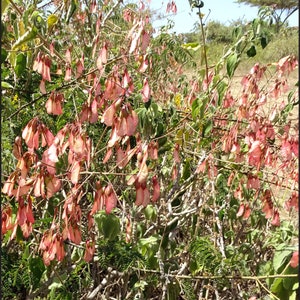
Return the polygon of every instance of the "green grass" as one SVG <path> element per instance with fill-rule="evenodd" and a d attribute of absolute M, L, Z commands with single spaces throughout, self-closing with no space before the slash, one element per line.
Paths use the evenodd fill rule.
<path fill-rule="evenodd" d="M 276 62 L 283 57 L 290 55 L 295 55 L 298 59 L 299 55 L 298 47 L 299 43 L 298 30 L 291 30 L 291 29 L 286 32 L 282 32 L 279 34 L 274 36 L 271 42 L 263 49 L 262 49 L 260 45 L 256 46 L 257 54 L 253 57 L 249 57 L 244 53 L 241 60 L 240 64 L 236 72 L 237 75 L 243 73 L 248 72 L 254 64 L 258 62 L 263 65 L 271 63 Z M 207 45 L 207 50 L 208 66 L 214 66 L 227 51 L 230 46 L 229 44 L 212 42 Z M 204 65 L 204 61 L 200 50 L 192 53 L 198 65 Z M 193 71 L 189 70 L 191 72 Z"/>
<path fill-rule="evenodd" d="M 257 47 L 257 53 L 254 57 L 248 58 L 246 54 L 243 57 L 240 65 L 238 69 L 240 72 L 249 70 L 254 64 L 258 62 L 261 64 L 267 64 L 275 62 L 288 55 L 294 55 L 299 59 L 299 50 L 298 52 L 299 42 L 298 31 L 295 30 L 287 34 L 282 33 L 274 37 L 272 41 L 269 43 L 265 49 L 260 48 L 262 47 Z"/>

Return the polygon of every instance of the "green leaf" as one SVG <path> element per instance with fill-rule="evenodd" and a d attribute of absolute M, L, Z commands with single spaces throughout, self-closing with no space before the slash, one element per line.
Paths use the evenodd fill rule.
<path fill-rule="evenodd" d="M 158 107 L 157 103 L 151 101 L 150 109 L 152 110 L 154 118 L 155 117 L 156 117 L 158 113 Z"/>
<path fill-rule="evenodd" d="M 25 27 L 28 27 L 30 22 L 31 22 L 31 17 L 36 8 L 35 5 L 31 4 L 33 5 L 29 5 L 29 6 L 24 12 L 22 16 L 22 17 L 24 24 Z"/>
<path fill-rule="evenodd" d="M 56 15 L 52 14 L 47 18 L 47 23 L 48 29 L 51 29 L 58 21 L 58 17 Z"/>
<path fill-rule="evenodd" d="M 137 242 L 142 246 L 148 246 L 157 244 L 158 241 L 158 237 L 156 236 L 152 236 L 148 238 L 142 238 Z"/>
<path fill-rule="evenodd" d="M 170 282 L 167 287 L 167 300 L 173 300 L 178 299 L 181 289 L 178 283 L 176 282 Z"/>
<path fill-rule="evenodd" d="M 200 98 L 195 99 L 192 104 L 192 116 L 194 120 L 200 118 L 201 121 L 204 117 L 204 115 L 206 107 L 208 101 L 208 97 L 204 96 L 203 97 L 199 99 Z"/>
<path fill-rule="evenodd" d="M 224 237 L 229 240 L 231 238 L 235 236 L 235 232 L 232 230 L 228 230 L 224 233 Z M 228 249 L 227 250 L 228 252 Z"/>
<path fill-rule="evenodd" d="M 285 289 L 290 291 L 293 290 L 293 286 L 298 282 L 298 278 L 297 277 L 293 278 L 295 277 L 292 277 L 288 278 L 283 278 L 283 286 Z"/>
<path fill-rule="evenodd" d="M 8 0 L 1 0 L 1 14 L 3 14 L 3 13 L 6 9 L 10 3 Z"/>
<path fill-rule="evenodd" d="M 158 123 L 157 124 L 155 133 L 155 137 L 159 137 L 163 135 L 164 131 L 164 125 L 160 122 Z"/>
<path fill-rule="evenodd" d="M 74 14 L 77 9 L 78 5 L 78 0 L 71 0 L 71 5 L 70 3 L 69 7 L 66 18 L 67 25 Z"/>
<path fill-rule="evenodd" d="M 12 50 L 15 50 L 25 43 L 30 41 L 34 39 L 37 35 L 38 32 L 36 27 L 32 27 L 34 28 L 31 28 L 24 34 L 20 37 L 18 39 L 14 44 L 12 47 Z"/>
<path fill-rule="evenodd" d="M 17 77 L 21 77 L 23 74 L 26 68 L 26 62 L 27 58 L 25 54 L 21 53 L 19 53 L 16 57 L 14 70 L 17 76 Z"/>
<path fill-rule="evenodd" d="M 39 11 L 34 11 L 31 16 L 31 21 L 34 26 L 39 29 L 42 29 L 46 25 L 44 20 L 41 16 Z"/>
<path fill-rule="evenodd" d="M 200 107 L 200 101 L 198 98 L 196 99 L 192 102 L 192 118 L 195 119 L 197 119 L 195 118 L 199 115 Z"/>
<path fill-rule="evenodd" d="M 30 254 L 29 250 L 30 244 L 27 244 L 25 247 L 24 251 L 23 252 L 22 258 L 25 260 L 29 258 Z"/>
<path fill-rule="evenodd" d="M 248 52 L 246 52 L 248 57 L 254 57 L 256 54 L 256 49 L 254 45 L 253 45 L 246 51 Z"/>
<path fill-rule="evenodd" d="M 45 266 L 41 257 L 36 256 L 38 257 L 34 257 L 29 260 L 29 266 L 30 272 L 31 270 L 33 285 L 35 289 L 38 285 L 41 279 L 42 275 L 45 270 Z"/>
<path fill-rule="evenodd" d="M 258 34 L 260 31 L 260 27 L 261 27 L 260 23 L 260 19 L 258 18 L 254 19 L 252 22 L 252 26 L 253 32 L 254 34 Z"/>
<path fill-rule="evenodd" d="M 18 224 L 16 234 L 16 240 L 18 241 L 22 241 L 24 237 L 23 238 L 23 233 L 20 226 Z"/>
<path fill-rule="evenodd" d="M 165 144 L 168 142 L 168 138 L 165 136 L 163 137 L 158 139 L 158 143 L 159 147 L 158 153 L 161 154 L 169 150 L 170 148 L 171 150 L 171 145 L 169 144 Z M 164 149 L 163 147 L 164 145 Z"/>
<path fill-rule="evenodd" d="M 284 288 L 283 283 L 283 278 L 276 278 L 272 285 L 271 286 L 270 290 L 280 299 L 289 299 L 289 291 Z"/>
<path fill-rule="evenodd" d="M 297 287 L 298 281 L 298 277 L 286 277 L 284 278 L 283 279 L 283 285 L 286 290 L 291 291 L 296 289 Z M 287 268 L 285 268 L 284 274 L 288 275 L 291 274 L 297 274 L 298 272 L 297 268 L 292 268 L 289 264 Z"/>
<path fill-rule="evenodd" d="M 264 49 L 267 45 L 268 43 L 268 41 L 266 37 L 262 37 L 260 40 L 261 47 Z"/>
<path fill-rule="evenodd" d="M 146 112 L 146 117 L 143 122 L 144 123 L 143 126 L 143 132 L 145 136 L 150 136 L 153 132 L 154 131 L 152 121 L 151 123 L 152 119 L 151 121 L 151 116 L 149 116 Z"/>
<path fill-rule="evenodd" d="M 145 289 L 145 287 L 149 284 L 145 281 L 141 280 L 142 281 L 138 281 L 134 284 L 134 288 L 137 289 L 141 289 L 143 292 Z"/>
<path fill-rule="evenodd" d="M 182 177 L 185 180 L 189 178 L 191 174 L 191 172 L 190 159 L 186 159 L 183 170 Z"/>
<path fill-rule="evenodd" d="M 118 235 L 120 232 L 120 223 L 119 218 L 112 214 L 107 214 L 103 211 L 101 211 L 101 212 L 95 215 L 94 218 L 100 232 L 103 234 L 104 238 L 106 238 L 110 240 L 114 240 Z"/>
<path fill-rule="evenodd" d="M 1 64 L 5 61 L 8 55 L 8 52 L 4 49 L 2 47 L 1 52 Z"/>
<path fill-rule="evenodd" d="M 207 106 L 208 101 L 208 97 L 202 97 L 201 100 L 200 108 L 199 112 L 199 116 L 201 120 L 204 118 L 204 114 Z"/>
<path fill-rule="evenodd" d="M 200 49 L 201 45 L 198 45 L 200 44 L 195 42 L 193 43 L 187 43 L 180 46 L 183 48 L 189 50 L 198 51 L 196 50 Z"/>
<path fill-rule="evenodd" d="M 52 290 L 53 288 L 53 290 L 63 287 L 63 284 L 60 282 L 54 282 L 47 288 L 50 290 Z"/>
<path fill-rule="evenodd" d="M 226 65 L 227 73 L 230 78 L 232 78 L 233 74 L 237 67 L 239 62 L 239 58 L 237 54 L 238 53 L 233 53 L 227 58 Z"/>
<path fill-rule="evenodd" d="M 289 297 L 289 300 L 296 300 L 297 298 L 297 291 L 294 290 Z"/>
<path fill-rule="evenodd" d="M 235 40 L 241 37 L 242 33 L 242 26 L 236 26 L 233 30 L 232 32 L 232 36 L 234 40 Z"/>
<path fill-rule="evenodd" d="M 139 120 L 139 126 L 143 128 L 144 126 L 144 121 L 147 117 L 147 109 L 144 107 L 136 109 L 136 112 L 138 116 Z"/>
<path fill-rule="evenodd" d="M 294 283 L 292 287 L 293 292 L 294 291 L 298 289 L 299 287 L 299 282 L 298 281 Z"/>
<path fill-rule="evenodd" d="M 199 271 L 198 266 L 198 265 L 196 261 L 193 259 L 191 259 L 190 262 L 189 268 L 192 275 L 198 274 L 196 273 L 198 272 L 202 269 L 201 267 Z"/>
<path fill-rule="evenodd" d="M 281 289 L 283 288 L 282 282 L 282 278 L 276 278 L 271 286 L 271 291 L 274 293 L 278 293 L 280 290 Z"/>
<path fill-rule="evenodd" d="M 213 127 L 213 123 L 212 120 L 208 120 L 206 124 L 204 125 L 203 130 L 203 135 L 202 133 L 203 137 L 209 136 L 208 135 L 211 131 Z"/>
<path fill-rule="evenodd" d="M 157 217 L 157 213 L 156 209 L 153 205 L 149 205 L 144 209 L 144 213 L 147 220 L 151 221 L 155 221 L 156 217 Z"/>
<path fill-rule="evenodd" d="M 9 63 L 13 66 L 15 66 L 16 54 L 16 52 L 14 51 L 10 52 L 9 51 L 8 59 Z"/>
<path fill-rule="evenodd" d="M 8 83 L 4 81 L 1 81 L 1 88 L 6 89 L 13 89 L 13 86 Z"/>
<path fill-rule="evenodd" d="M 286 116 L 292 111 L 294 107 L 293 103 L 289 103 L 284 107 L 285 108 L 281 110 L 280 113 L 281 116 Z"/>
<path fill-rule="evenodd" d="M 290 260 L 291 252 L 290 250 L 279 249 L 275 252 L 273 260 L 273 266 L 276 272 L 280 272 L 280 269 L 282 269 L 286 263 L 289 258 Z"/>
<path fill-rule="evenodd" d="M 225 91 L 226 91 L 228 86 L 224 81 L 220 81 L 217 86 L 218 96 L 218 105 L 219 107 L 222 103 L 222 101 L 224 97 Z"/>
<path fill-rule="evenodd" d="M 261 275 L 272 274 L 273 272 L 272 263 L 273 262 L 270 261 L 266 262 L 263 264 L 259 266 L 259 275 Z"/>
<path fill-rule="evenodd" d="M 71 254 L 71 259 L 73 262 L 77 262 L 83 255 L 83 250 L 75 247 L 74 248 Z"/>

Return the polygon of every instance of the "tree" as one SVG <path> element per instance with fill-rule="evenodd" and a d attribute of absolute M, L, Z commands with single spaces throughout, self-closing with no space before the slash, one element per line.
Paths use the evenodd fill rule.
<path fill-rule="evenodd" d="M 236 32 L 236 41 L 213 68 L 197 65 L 192 76 L 184 74 L 185 65 L 194 63 L 188 50 L 176 35 L 170 34 L 166 26 L 154 37 L 147 8 L 141 0 L 139 6 L 118 1 L 70 1 L 41 3 L 37 1 L 11 1 L 2 17 L 3 35 L 3 49 L 1 53 L 3 98 L 1 127 L 5 140 L 1 150 L 3 164 L 2 197 L 2 258 L 3 298 L 66 299 L 93 299 L 97 297 L 124 299 L 177 299 L 182 296 L 191 299 L 198 297 L 233 299 L 241 297 L 276 295 L 280 298 L 295 294 L 298 255 L 292 242 L 296 232 L 290 222 L 280 219 L 283 205 L 293 219 L 298 208 L 298 140 L 291 113 L 297 104 L 297 90 L 288 85 L 288 76 L 297 66 L 296 57 L 288 56 L 269 66 L 256 65 L 243 77 L 240 90 L 233 89 L 233 77 L 243 52 L 260 42 L 261 37 L 252 31 L 246 33 Z M 176 2 L 170 1 L 166 10 L 176 11 Z"/>
<path fill-rule="evenodd" d="M 297 11 L 299 7 L 299 3 L 298 1 L 290 0 L 287 1 L 281 0 L 274 1 L 270 0 L 266 0 L 262 1 L 258 0 L 240 0 L 236 1 L 239 3 L 243 3 L 262 8 L 261 12 L 263 17 L 270 17 L 270 16 L 274 19 L 276 26 L 277 32 L 278 32 L 281 26 L 286 23 L 286 22 L 291 15 Z"/>
<path fill-rule="evenodd" d="M 238 2 L 248 4 L 252 6 L 259 6 L 257 7 L 266 6 L 275 6 L 277 10 L 278 9 L 286 9 L 290 10 L 293 9 L 297 9 L 299 5 L 298 1 L 292 0 L 282 1 L 284 0 L 275 0 L 277 1 L 271 0 L 238 0 Z"/>

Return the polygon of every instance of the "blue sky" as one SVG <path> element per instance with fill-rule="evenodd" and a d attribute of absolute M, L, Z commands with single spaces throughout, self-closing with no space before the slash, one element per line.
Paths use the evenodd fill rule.
<path fill-rule="evenodd" d="M 251 21 L 257 16 L 258 8 L 236 3 L 234 0 L 204 0 L 204 6 L 200 11 L 205 14 L 206 22 L 214 20 L 219 21 L 227 25 L 229 25 L 231 21 L 235 21 L 239 19 L 247 21 Z M 177 7 L 177 15 L 174 16 L 169 14 L 168 18 L 174 21 L 175 23 L 174 31 L 178 33 L 189 32 L 193 29 L 194 24 L 199 21 L 197 14 L 196 15 L 197 9 L 191 10 L 189 4 L 189 0 L 175 0 Z M 148 0 L 144 0 L 145 3 L 150 2 L 150 8 L 158 11 L 162 14 L 166 16 L 165 11 L 169 0 Z M 298 26 L 298 10 L 289 20 L 289 24 L 292 26 Z M 155 22 L 153 26 L 158 27 L 167 23 L 167 18 L 163 19 Z"/>

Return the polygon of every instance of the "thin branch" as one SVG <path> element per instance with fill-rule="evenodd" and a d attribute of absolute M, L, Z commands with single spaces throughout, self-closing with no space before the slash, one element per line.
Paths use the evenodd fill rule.
<path fill-rule="evenodd" d="M 256 279 L 256 282 L 269 294 L 273 297 L 275 298 L 273 299 L 280 300 L 280 298 L 279 298 L 275 295 L 263 284 L 262 283 L 259 279 Z"/>
<path fill-rule="evenodd" d="M 287 15 L 282 22 L 282 23 L 281 27 L 284 23 L 285 25 L 285 23 L 290 16 L 298 10 L 298 7 L 294 8 L 293 10 L 289 11 Z"/>
<path fill-rule="evenodd" d="M 205 64 L 205 72 L 207 85 L 207 89 L 209 92 L 209 86 L 208 69 L 209 69 L 208 64 L 207 56 L 206 45 L 206 40 L 204 30 L 203 20 L 202 19 L 200 6 L 198 12 L 200 22 L 202 38 L 203 46 L 203 52 Z"/>
<path fill-rule="evenodd" d="M 229 276 L 223 275 L 215 275 L 217 276 L 211 275 L 203 275 L 199 276 L 195 275 L 196 276 L 188 275 L 168 274 L 168 277 L 184 279 L 196 280 L 203 279 L 219 279 L 240 280 L 250 280 L 254 281 L 261 280 L 281 278 L 297 278 L 299 274 L 277 274 L 273 275 L 257 276 L 248 276 L 240 275 L 242 276 L 232 275 L 227 275 Z M 156 270 L 143 269 L 137 268 L 132 267 L 133 270 L 137 270 L 141 272 L 147 273 L 160 274 L 160 271 Z"/>
<path fill-rule="evenodd" d="M 114 11 L 119 4 L 124 2 L 122 1 L 124 0 L 118 0 L 107 14 L 103 19 L 102 23 L 101 21 L 101 26 L 105 26 L 103 25 L 105 24 L 107 20 Z"/>

